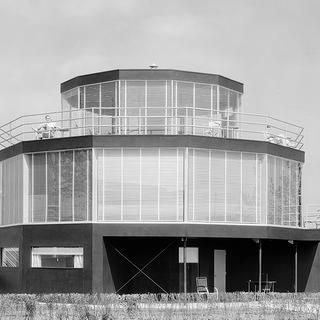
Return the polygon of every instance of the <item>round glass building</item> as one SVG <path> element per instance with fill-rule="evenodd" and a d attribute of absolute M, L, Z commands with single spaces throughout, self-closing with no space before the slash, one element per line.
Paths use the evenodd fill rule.
<path fill-rule="evenodd" d="M 72 270 L 70 284 L 72 290 L 80 292 L 142 292 L 146 289 L 153 293 L 165 287 L 164 291 L 195 290 L 195 278 L 204 274 L 212 285 L 222 290 L 243 290 L 249 277 L 244 270 L 240 271 L 241 284 L 215 273 L 221 266 L 236 278 L 234 262 L 238 259 L 232 241 L 242 241 L 248 252 L 244 255 L 251 263 L 255 258 L 255 240 L 301 240 L 305 237 L 301 211 L 301 176 L 304 159 L 302 127 L 260 114 L 245 113 L 241 105 L 243 85 L 236 81 L 217 75 L 174 70 L 115 70 L 76 77 L 61 84 L 61 111 L 24 116 L 1 126 L 0 143 L 0 213 L 3 235 L 22 228 L 23 236 L 19 242 L 1 240 L 14 257 L 16 268 L 22 268 L 32 280 L 44 273 L 48 279 L 41 283 L 23 280 L 18 284 L 10 283 L 7 287 L 19 291 L 68 291 L 59 280 L 51 290 L 47 287 L 62 269 Z M 176 259 L 175 264 L 163 267 L 173 279 L 169 285 L 156 270 L 153 275 L 161 285 L 153 287 L 143 281 L 122 287 L 117 277 L 125 282 L 127 269 L 120 271 L 118 276 L 113 275 L 120 262 L 112 248 L 126 248 L 129 261 L 147 238 L 151 247 L 159 248 L 169 239 L 176 241 L 167 258 Z M 182 284 L 182 263 L 191 265 L 188 286 Z M 187 255 L 181 255 L 181 238 L 189 241 Z M 286 279 L 277 286 L 281 290 L 288 290 L 290 280 Z M 208 248 L 214 253 L 213 261 L 205 257 Z M 254 278 L 258 271 L 255 267 L 250 267 Z M 75 282 L 82 276 L 81 289 Z M 212 266 L 208 269 L 200 267 L 206 263 Z M 260 264 L 260 290 L 262 272 Z M 278 252 L 287 252 L 285 247 Z"/>

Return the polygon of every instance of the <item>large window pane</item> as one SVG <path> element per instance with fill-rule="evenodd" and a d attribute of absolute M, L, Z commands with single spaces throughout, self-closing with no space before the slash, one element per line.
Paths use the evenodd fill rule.
<path fill-rule="evenodd" d="M 48 181 L 47 185 L 48 199 L 48 206 L 47 211 L 48 209 L 47 221 L 53 222 L 55 221 L 59 221 L 59 152 L 51 152 L 47 154 L 47 177 Z"/>
<path fill-rule="evenodd" d="M 2 162 L 2 224 L 14 224 L 22 222 L 23 206 L 23 179 L 22 156 L 20 155 L 7 159 Z"/>
<path fill-rule="evenodd" d="M 100 120 L 101 130 L 101 134 L 116 134 L 116 118 L 115 120 L 116 112 L 116 82 L 109 82 L 101 84 L 101 115 Z"/>
<path fill-rule="evenodd" d="M 98 221 L 102 221 L 104 220 L 103 216 L 104 216 L 104 168 L 104 150 L 102 149 L 96 149 L 95 153 L 96 155 L 97 163 L 96 161 L 97 171 L 96 175 L 97 183 L 97 219 Z"/>
<path fill-rule="evenodd" d="M 87 153 L 88 159 L 88 171 L 89 169 L 88 176 L 88 220 L 92 220 L 92 182 L 93 184 L 92 177 L 92 167 L 93 169 L 92 162 L 92 150 L 88 150 L 88 155 Z"/>
<path fill-rule="evenodd" d="M 194 170 L 194 176 L 193 174 L 194 182 L 194 193 L 193 197 L 194 203 L 194 220 L 199 221 L 209 221 L 209 177 L 209 150 L 195 150 L 194 165 L 193 164 Z"/>
<path fill-rule="evenodd" d="M 32 268 L 69 268 L 76 269 L 83 268 L 83 248 L 79 247 L 33 247 L 32 250 L 32 257 L 31 264 Z"/>
<path fill-rule="evenodd" d="M 104 181 L 103 185 L 104 205 L 104 220 L 121 220 L 121 161 L 121 149 L 105 149 L 103 159 L 103 173 Z M 98 174 L 102 174 L 102 172 L 98 172 Z"/>
<path fill-rule="evenodd" d="M 80 221 L 87 220 L 88 198 L 88 189 L 87 191 L 88 183 L 88 169 L 87 150 L 75 150 L 74 153 L 74 221 Z"/>
<path fill-rule="evenodd" d="M 220 151 L 216 151 L 212 150 L 211 153 L 211 221 L 225 221 L 225 179 L 225 152 Z"/>
<path fill-rule="evenodd" d="M 33 171 L 34 175 L 33 180 L 33 222 L 44 222 L 46 218 L 46 154 L 43 153 L 39 154 L 33 154 Z"/>
<path fill-rule="evenodd" d="M 179 179 L 182 174 L 181 170 L 178 174 L 177 149 L 170 149 L 160 148 L 160 191 L 159 189 L 160 196 L 160 220 L 164 220 L 177 221 L 177 212 L 178 190 L 178 183 Z"/>
<path fill-rule="evenodd" d="M 267 159 L 266 155 L 262 154 L 258 154 L 258 223 L 265 224 L 266 222 L 267 198 L 267 179 L 266 175 L 267 163 L 266 159 Z"/>
<path fill-rule="evenodd" d="M 99 104 L 100 86 L 99 84 L 95 85 L 90 85 L 85 87 L 85 107 L 86 109 L 99 108 Z"/>
<path fill-rule="evenodd" d="M 144 129 L 145 120 L 144 122 L 145 108 L 145 94 L 146 96 L 145 87 L 145 81 L 126 81 L 126 91 L 125 89 L 126 94 L 123 101 L 121 103 L 122 107 L 124 104 L 126 107 L 126 113 L 127 117 L 125 121 L 127 129 L 127 134 L 135 134 L 144 133 Z"/>
<path fill-rule="evenodd" d="M 146 126 L 147 124 L 147 132 L 150 134 L 164 134 L 165 130 L 165 117 L 166 95 L 166 81 L 147 81 L 147 117 L 148 115 Z"/>
<path fill-rule="evenodd" d="M 283 168 L 282 159 L 280 158 L 272 158 L 274 159 L 276 168 L 275 169 L 275 177 L 274 175 L 275 183 L 275 187 L 274 202 L 275 206 L 274 211 L 274 223 L 278 225 L 284 224 L 283 223 L 282 219 L 283 207 Z"/>
<path fill-rule="evenodd" d="M 142 193 L 141 196 L 142 202 L 142 206 L 141 211 L 143 220 L 158 220 L 158 188 L 159 156 L 159 150 L 154 148 L 148 149 L 142 149 L 142 153 L 141 166 L 143 169 L 141 172 L 141 180 L 142 184 L 141 189 Z"/>
<path fill-rule="evenodd" d="M 283 221 L 282 221 L 284 225 L 290 225 L 291 218 L 289 213 L 290 213 L 289 209 L 290 191 L 290 161 L 286 160 L 282 160 L 283 172 Z"/>
<path fill-rule="evenodd" d="M 124 149 L 123 152 L 123 220 L 139 220 L 140 210 L 140 149 Z"/>
<path fill-rule="evenodd" d="M 2 248 L 1 253 L 1 267 L 19 267 L 19 248 Z"/>
<path fill-rule="evenodd" d="M 66 151 L 61 153 L 61 221 L 73 221 L 73 202 L 72 204 L 73 196 L 73 151 Z"/>
<path fill-rule="evenodd" d="M 227 187 L 226 185 L 227 193 L 227 221 L 234 222 L 240 222 L 240 200 L 241 194 L 240 190 L 241 186 L 240 173 L 241 169 L 240 162 L 240 153 L 231 152 L 227 152 L 227 181 L 226 179 Z"/>
<path fill-rule="evenodd" d="M 275 223 L 275 219 L 276 201 L 278 195 L 278 191 L 279 189 L 281 195 L 281 183 L 279 186 L 278 182 L 278 178 L 276 175 L 277 173 L 276 160 L 273 156 L 268 156 L 268 166 L 267 170 L 268 174 L 268 204 L 267 223 L 269 224 L 273 224 Z M 280 215 L 281 217 L 281 212 Z"/>
<path fill-rule="evenodd" d="M 256 154 L 242 153 L 242 223 L 257 223 L 257 216 L 256 218 L 257 210 L 257 200 L 256 193 L 257 195 L 256 176 Z"/>
<path fill-rule="evenodd" d="M 193 92 L 194 84 L 186 82 L 177 82 L 177 91 L 176 95 L 177 95 L 176 99 L 177 103 L 178 129 L 178 134 L 192 134 L 193 116 Z"/>
<path fill-rule="evenodd" d="M 290 225 L 294 226 L 298 226 L 298 221 L 297 212 L 298 214 L 297 207 L 297 163 L 292 161 L 291 163 L 290 178 Z"/>

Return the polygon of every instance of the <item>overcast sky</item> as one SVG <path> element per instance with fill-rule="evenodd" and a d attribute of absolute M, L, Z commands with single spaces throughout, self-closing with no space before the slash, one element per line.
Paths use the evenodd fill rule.
<path fill-rule="evenodd" d="M 155 62 L 161 67 L 220 74 L 244 83 L 243 111 L 269 114 L 279 118 L 305 127 L 305 141 L 306 161 L 304 169 L 304 204 L 320 203 L 320 133 L 319 129 L 320 113 L 319 101 L 320 51 L 320 1 L 316 0 L 163 0 L 117 0 L 91 1 L 71 0 L 58 1 L 34 0 L 0 0 L 0 46 L 1 50 L 0 69 L 0 112 L 2 124 L 23 114 L 60 110 L 59 83 L 77 75 L 119 68 L 144 68 Z"/>

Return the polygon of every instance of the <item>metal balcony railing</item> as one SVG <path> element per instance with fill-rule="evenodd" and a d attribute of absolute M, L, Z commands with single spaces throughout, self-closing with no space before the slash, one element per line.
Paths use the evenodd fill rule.
<path fill-rule="evenodd" d="M 305 228 L 312 229 L 320 229 L 320 204 L 310 204 L 312 205 L 308 205 L 303 215 L 303 225 Z"/>
<path fill-rule="evenodd" d="M 303 146 L 303 128 L 299 126 L 268 116 L 257 114 L 234 112 L 229 110 L 223 111 L 209 111 L 203 108 L 172 108 L 168 110 L 161 108 L 149 108 L 145 109 L 133 108 L 131 112 L 137 115 L 128 115 L 130 108 L 126 107 L 126 115 L 124 110 L 115 108 L 103 109 L 94 108 L 86 109 L 78 109 L 60 112 L 54 112 L 26 115 L 20 117 L 1 126 L 0 131 L 0 150 L 23 141 L 43 139 L 69 137 L 87 135 L 191 135 L 221 138 L 241 139 L 265 141 L 301 150 Z M 44 119 L 48 115 L 50 119 Z"/>

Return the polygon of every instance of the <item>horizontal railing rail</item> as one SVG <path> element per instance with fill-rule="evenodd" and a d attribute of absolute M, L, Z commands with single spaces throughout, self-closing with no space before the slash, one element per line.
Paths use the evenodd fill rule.
<path fill-rule="evenodd" d="M 265 141 L 301 150 L 303 146 L 303 128 L 297 125 L 265 115 L 248 113 L 214 110 L 214 111 L 203 108 L 194 109 L 190 107 L 165 109 L 156 107 L 150 108 L 143 108 L 131 107 L 137 115 L 122 114 L 123 110 L 114 108 L 97 109 L 99 108 L 69 110 L 69 111 L 39 113 L 21 116 L 5 124 L 0 127 L 0 150 L 22 141 L 88 135 L 192 135 L 222 138 L 257 140 Z M 44 120 L 47 115 L 51 119 Z"/>

